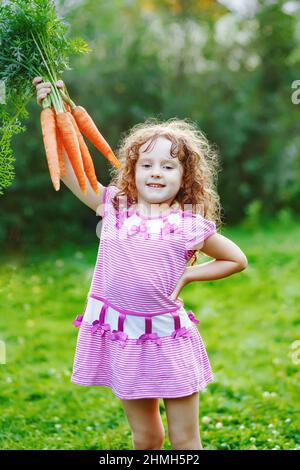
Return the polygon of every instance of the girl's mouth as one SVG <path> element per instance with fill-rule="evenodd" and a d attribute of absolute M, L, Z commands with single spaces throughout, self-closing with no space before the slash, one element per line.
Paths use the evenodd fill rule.
<path fill-rule="evenodd" d="M 165 187 L 165 185 L 155 184 L 147 184 L 148 187 L 155 189 L 161 189 Z"/>

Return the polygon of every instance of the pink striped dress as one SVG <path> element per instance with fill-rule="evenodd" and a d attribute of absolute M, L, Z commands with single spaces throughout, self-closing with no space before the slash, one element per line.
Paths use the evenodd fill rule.
<path fill-rule="evenodd" d="M 91 284 L 83 313 L 75 318 L 72 325 L 79 327 L 71 381 L 82 386 L 101 386 L 110 387 L 113 393 L 121 399 L 158 398 L 168 398 L 186 396 L 201 390 L 214 379 L 205 346 L 197 327 L 198 321 L 192 311 L 186 311 L 181 300 L 171 300 L 170 296 L 184 271 L 195 246 L 217 231 L 214 222 L 203 218 L 200 214 L 193 214 L 191 210 L 172 209 L 166 215 L 155 217 L 145 217 L 136 210 L 134 205 L 114 208 L 111 201 L 118 190 L 117 186 L 111 185 L 104 188 L 103 201 L 104 208 L 98 254 Z"/>

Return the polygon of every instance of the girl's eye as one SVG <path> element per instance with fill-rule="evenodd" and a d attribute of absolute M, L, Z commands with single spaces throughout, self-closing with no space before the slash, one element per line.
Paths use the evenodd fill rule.
<path fill-rule="evenodd" d="M 151 165 L 147 164 L 145 164 L 141 166 L 145 167 L 149 167 Z M 165 168 L 169 169 L 173 169 L 173 167 L 165 166 Z"/>

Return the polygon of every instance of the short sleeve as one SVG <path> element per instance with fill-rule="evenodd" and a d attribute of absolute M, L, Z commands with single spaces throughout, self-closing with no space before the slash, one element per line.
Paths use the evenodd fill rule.
<path fill-rule="evenodd" d="M 109 212 L 112 208 L 112 200 L 115 195 L 119 190 L 117 186 L 112 185 L 110 186 L 106 186 L 103 191 L 102 201 L 103 211 L 103 217 L 105 217 Z"/>
<path fill-rule="evenodd" d="M 185 246 L 186 250 L 192 250 L 198 245 L 203 244 L 206 239 L 212 235 L 217 232 L 215 223 L 212 221 L 204 218 L 199 214 L 194 214 L 189 219 L 185 225 Z"/>

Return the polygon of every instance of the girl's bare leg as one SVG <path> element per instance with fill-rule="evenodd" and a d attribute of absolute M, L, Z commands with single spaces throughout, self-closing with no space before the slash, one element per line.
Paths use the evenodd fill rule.
<path fill-rule="evenodd" d="M 134 450 L 160 450 L 162 447 L 165 435 L 164 427 L 162 421 L 159 408 L 159 398 L 144 398 L 146 399 L 121 400 L 124 409 L 132 431 L 132 439 Z"/>
<path fill-rule="evenodd" d="M 199 422 L 199 392 L 185 397 L 175 398 L 164 398 L 164 402 L 165 406 L 168 425 L 168 433 L 172 449 L 190 450 L 203 450 L 203 449 L 200 437 Z"/>

